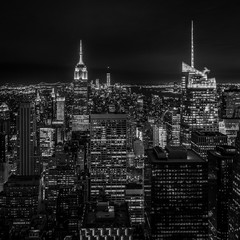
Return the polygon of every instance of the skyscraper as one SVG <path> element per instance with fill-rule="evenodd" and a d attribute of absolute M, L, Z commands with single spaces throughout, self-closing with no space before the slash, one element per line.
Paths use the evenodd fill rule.
<path fill-rule="evenodd" d="M 89 126 L 88 104 L 88 75 L 87 68 L 83 61 L 82 41 L 80 39 L 80 44 L 79 61 L 76 66 L 75 68 L 74 77 L 74 83 L 73 81 L 74 89 L 73 88 L 74 93 L 73 114 L 72 125 L 72 130 L 75 131 L 84 131 L 88 130 Z"/>
<path fill-rule="evenodd" d="M 107 77 L 107 84 L 106 82 L 107 87 L 110 87 L 111 85 L 111 79 L 109 70 L 109 66 L 108 68 Z"/>
<path fill-rule="evenodd" d="M 228 139 L 228 144 L 234 146 L 235 144 L 235 140 L 239 129 L 240 117 L 240 89 L 232 88 L 228 89 L 225 89 L 223 93 L 222 92 L 221 101 L 221 120 L 219 123 L 219 131 L 227 135 Z"/>
<path fill-rule="evenodd" d="M 236 147 L 221 145 L 223 146 L 217 146 L 215 151 L 208 151 L 208 167 L 209 195 L 209 239 L 218 239 L 223 240 L 228 239 L 229 230 L 230 208 L 232 201 L 233 179 L 233 160 L 237 153 Z M 236 187 L 235 190 L 240 191 L 236 189 Z M 237 195 L 234 196 L 237 197 Z"/>
<path fill-rule="evenodd" d="M 200 131 L 202 132 L 196 131 L 192 133 L 191 138 L 191 149 L 199 155 L 205 160 L 207 160 L 207 151 L 211 150 L 215 150 L 216 146 L 219 145 L 227 145 L 227 136 L 219 132 L 206 132 Z"/>
<path fill-rule="evenodd" d="M 91 135 L 90 146 L 90 160 L 91 194 L 91 198 L 93 199 L 97 197 L 99 193 L 100 189 L 103 189 L 110 200 L 124 200 L 126 179 L 126 163 L 127 147 L 126 142 L 127 122 L 127 118 L 126 114 L 93 114 L 90 116 L 91 120 L 90 135 Z"/>
<path fill-rule="evenodd" d="M 18 129 L 19 155 L 19 168 L 18 170 L 20 175 L 34 175 L 34 150 L 35 142 L 36 126 L 34 114 L 34 110 L 33 105 L 29 102 L 24 102 L 20 104 L 19 113 Z"/>
<path fill-rule="evenodd" d="M 205 131 L 218 131 L 218 113 L 216 93 L 216 82 L 215 78 L 208 78 L 207 74 L 209 73 L 209 70 L 206 68 L 202 71 L 197 70 L 194 66 L 193 47 L 193 24 L 192 26 L 192 35 L 191 62 L 191 66 L 187 65 L 186 63 L 182 63 L 182 82 L 181 87 L 182 91 L 181 112 L 181 143 L 188 148 L 190 148 L 190 144 L 191 132 L 195 130 L 203 129 Z"/>
<path fill-rule="evenodd" d="M 181 146 L 167 146 L 165 152 L 161 147 L 156 147 L 146 150 L 147 155 L 145 167 L 145 199 L 147 215 L 147 223 L 150 223 L 151 233 L 151 239 L 203 239 L 207 239 L 208 235 L 207 208 L 207 162 L 197 155 L 191 150 L 187 150 Z"/>
<path fill-rule="evenodd" d="M 233 182 L 232 197 L 230 205 L 229 216 L 229 239 L 231 240 L 235 240 L 240 239 L 240 164 L 239 151 L 233 159 Z"/>

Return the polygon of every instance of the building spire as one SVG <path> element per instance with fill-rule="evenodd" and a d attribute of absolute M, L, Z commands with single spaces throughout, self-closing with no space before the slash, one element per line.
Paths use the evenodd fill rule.
<path fill-rule="evenodd" d="M 83 64 L 83 58 L 82 60 L 83 56 L 82 45 L 82 40 L 80 40 L 80 45 L 79 58 L 79 64 Z"/>
<path fill-rule="evenodd" d="M 193 36 L 193 19 L 191 22 L 191 67 L 194 68 L 194 42 L 193 39 L 194 41 Z"/>

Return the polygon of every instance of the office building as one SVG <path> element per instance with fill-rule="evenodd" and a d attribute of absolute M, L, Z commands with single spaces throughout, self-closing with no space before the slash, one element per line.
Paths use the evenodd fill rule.
<path fill-rule="evenodd" d="M 108 68 L 107 77 L 106 86 L 109 87 L 111 86 L 111 78 L 109 70 L 109 66 Z"/>
<path fill-rule="evenodd" d="M 239 150 L 238 153 L 234 156 L 233 161 L 233 182 L 232 197 L 230 205 L 229 216 L 229 239 L 231 240 L 235 240 L 240 239 L 240 165 Z"/>
<path fill-rule="evenodd" d="M 209 171 L 208 169 L 209 193 L 209 239 L 218 239 L 222 240 L 224 239 L 228 239 L 230 219 L 230 206 L 234 208 L 237 202 L 232 205 L 233 178 L 233 159 L 236 157 L 237 151 L 235 147 L 222 145 L 224 146 L 217 146 L 215 151 L 208 151 L 208 163 Z M 235 192 L 233 194 L 236 201 L 238 197 Z M 231 228 L 236 230 L 235 227 L 237 225 L 231 225 Z M 237 187 L 239 186 L 235 185 L 235 191 L 239 191 Z M 236 180 L 237 176 L 235 174 L 235 184 L 237 184 Z"/>
<path fill-rule="evenodd" d="M 150 239 L 208 239 L 208 226 L 207 191 L 207 163 L 200 157 L 191 150 L 187 150 L 181 146 L 167 146 L 165 152 L 161 147 L 156 147 L 146 150 L 147 157 L 145 167 L 145 200 L 147 215 L 146 222 L 150 230 Z"/>
<path fill-rule="evenodd" d="M 29 102 L 23 102 L 25 103 L 20 103 L 19 111 L 18 130 L 18 139 L 19 149 L 18 147 L 19 155 L 19 166 L 18 171 L 20 175 L 34 175 L 34 148 L 36 144 L 36 125 L 33 105 Z"/>
<path fill-rule="evenodd" d="M 68 165 L 58 165 L 55 167 L 53 167 L 47 170 L 46 179 L 46 189 L 47 209 L 50 210 L 56 215 L 57 209 L 57 199 L 59 195 L 60 189 L 65 188 L 74 188 L 76 181 L 76 174 L 74 169 Z"/>
<path fill-rule="evenodd" d="M 100 189 L 104 189 L 106 193 L 110 200 L 125 200 L 126 169 L 127 148 L 126 143 L 127 135 L 126 137 L 127 127 L 127 116 L 124 114 L 93 114 L 89 117 L 91 117 L 90 142 L 90 166 L 91 188 L 91 198 L 93 199 L 97 197 Z"/>
<path fill-rule="evenodd" d="M 207 160 L 207 151 L 211 150 L 215 150 L 216 146 L 219 145 L 227 145 L 227 136 L 219 132 L 212 132 L 194 131 L 196 132 L 192 132 L 191 139 L 191 149 L 199 155 L 205 160 Z"/>
<path fill-rule="evenodd" d="M 130 183 L 126 185 L 126 194 L 125 192 L 126 197 L 126 201 L 128 204 L 129 213 L 132 226 L 137 226 L 144 223 L 144 193 L 143 184 L 137 183 Z"/>
<path fill-rule="evenodd" d="M 54 134 L 55 136 L 55 129 L 51 128 L 40 128 L 40 148 L 41 156 L 44 157 L 49 157 L 53 155 L 55 147 Z"/>
<path fill-rule="evenodd" d="M 39 176 L 27 175 L 29 176 L 23 176 L 11 175 L 8 180 L 4 185 L 4 192 L 6 199 L 6 208 L 5 210 L 6 218 L 9 222 L 10 226 L 14 226 L 15 229 L 21 230 L 21 227 L 25 227 L 30 224 L 32 217 L 37 214 L 38 207 L 40 200 L 40 180 Z"/>
<path fill-rule="evenodd" d="M 202 71 L 197 70 L 194 66 L 193 45 L 193 24 L 192 27 L 192 45 L 191 66 L 187 65 L 186 63 L 182 63 L 182 73 L 181 88 L 182 92 L 181 111 L 181 144 L 189 149 L 191 145 L 191 134 L 193 131 L 202 129 L 205 131 L 213 131 L 215 132 L 219 130 L 218 123 L 218 111 L 216 89 L 216 82 L 215 78 L 208 78 L 209 70 L 206 68 Z"/>
<path fill-rule="evenodd" d="M 167 145 L 178 146 L 180 145 L 180 123 L 181 117 L 179 108 L 174 107 L 174 108 L 170 110 L 166 113 L 164 117 L 164 121 L 166 125 L 167 139 Z"/>
<path fill-rule="evenodd" d="M 82 41 L 80 39 L 80 46 L 79 61 L 76 66 L 75 68 L 74 77 L 73 87 L 74 95 L 73 110 L 72 125 L 72 131 L 87 131 L 89 128 L 89 123 L 88 102 L 88 75 L 87 68 L 83 61 Z"/>
<path fill-rule="evenodd" d="M 57 102 L 56 118 L 57 121 L 63 121 L 64 123 L 65 117 L 65 97 L 60 97 L 58 96 L 56 100 Z"/>
<path fill-rule="evenodd" d="M 3 134 L 9 135 L 10 133 L 10 111 L 8 105 L 6 103 L 2 103 L 0 106 L 0 133 L 5 133 Z"/>

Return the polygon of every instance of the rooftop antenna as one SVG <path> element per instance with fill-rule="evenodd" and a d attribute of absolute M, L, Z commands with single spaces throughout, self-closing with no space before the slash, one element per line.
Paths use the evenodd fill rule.
<path fill-rule="evenodd" d="M 191 22 L 191 67 L 194 68 L 194 49 L 193 34 L 193 19 Z"/>
<path fill-rule="evenodd" d="M 80 45 L 79 58 L 79 64 L 83 64 L 83 60 L 82 59 L 83 55 L 82 46 L 82 40 L 80 40 Z"/>

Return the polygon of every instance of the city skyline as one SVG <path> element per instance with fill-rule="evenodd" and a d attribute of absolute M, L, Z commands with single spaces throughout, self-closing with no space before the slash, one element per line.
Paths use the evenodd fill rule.
<path fill-rule="evenodd" d="M 171 1 L 160 6 L 142 0 L 129 2 L 123 1 L 115 3 L 109 1 L 73 2 L 69 4 L 51 1 L 51 3 L 17 3 L 13 5 L 6 3 L 4 7 L 1 46 L 3 52 L 0 65 L 1 73 L 1 83 L 11 82 L 34 83 L 43 81 L 48 82 L 71 82 L 73 78 L 73 69 L 79 58 L 79 39 L 83 40 L 84 61 L 88 68 L 90 81 L 99 78 L 101 83 L 106 81 L 107 66 L 110 66 L 112 79 L 113 82 L 133 83 L 142 84 L 149 83 L 156 84 L 171 81 L 181 81 L 181 61 L 191 63 L 191 20 L 194 20 L 194 40 L 195 62 L 196 68 L 200 70 L 206 67 L 211 70 L 210 75 L 216 77 L 217 83 L 237 81 L 240 74 L 238 63 L 238 57 L 240 49 L 237 43 L 240 39 L 235 27 L 239 21 L 235 6 L 225 2 L 217 3 L 213 1 L 203 4 L 193 4 L 187 1 Z"/>

